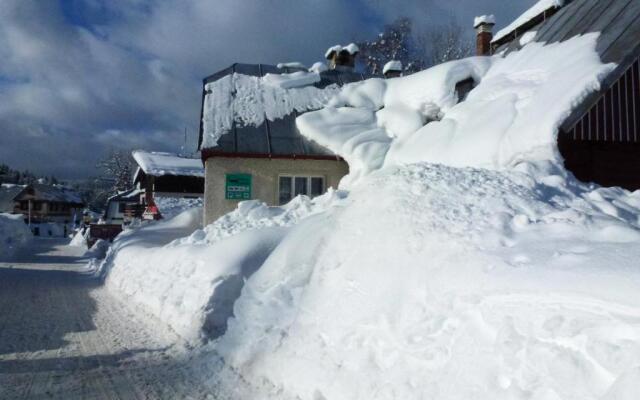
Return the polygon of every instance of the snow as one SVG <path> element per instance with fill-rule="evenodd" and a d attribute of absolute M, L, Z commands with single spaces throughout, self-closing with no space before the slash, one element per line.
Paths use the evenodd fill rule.
<path fill-rule="evenodd" d="M 28 227 L 24 222 L 24 216 L 4 213 L 0 213 L 0 257 L 5 256 L 9 256 L 28 244 L 32 236 L 31 232 Z"/>
<path fill-rule="evenodd" d="M 178 215 L 172 219 L 126 232 L 117 237 L 100 267 L 101 274 L 108 276 L 106 282 L 109 288 L 132 303 L 137 304 L 166 322 L 185 339 L 191 342 L 198 342 L 201 338 L 221 335 L 226 328 L 226 319 L 232 315 L 233 300 L 240 294 L 244 282 L 267 257 L 290 228 L 300 220 L 323 211 L 326 207 L 340 204 L 345 197 L 344 193 L 331 191 L 312 200 L 305 196 L 298 196 L 284 207 L 270 207 L 258 201 L 241 202 L 236 210 L 203 229 L 197 229 L 201 218 L 201 208 L 195 208 Z"/>
<path fill-rule="evenodd" d="M 167 197 L 156 194 L 154 198 L 155 203 L 164 219 L 170 219 L 189 209 L 201 207 L 203 206 L 203 198 L 189 198 L 171 197 Z"/>
<path fill-rule="evenodd" d="M 303 69 L 307 69 L 307 67 L 303 64 L 299 62 L 289 62 L 285 63 L 278 63 L 277 66 L 278 69 L 289 68 Z"/>
<path fill-rule="evenodd" d="M 521 46 L 524 46 L 534 40 L 537 34 L 537 31 L 529 31 L 525 33 L 520 37 L 519 42 Z"/>
<path fill-rule="evenodd" d="M 540 0 L 521 15 L 509 25 L 497 32 L 492 41 L 495 42 L 501 39 L 525 24 L 544 12 L 554 7 L 562 7 L 566 0 Z"/>
<path fill-rule="evenodd" d="M 372 79 L 347 85 L 333 98 L 324 109 L 307 113 L 297 118 L 296 122 L 301 134 L 340 155 L 350 164 L 350 174 L 343 182 L 347 183 L 382 167 L 385 162 L 387 154 L 394 142 L 411 137 L 428 121 L 441 118 L 442 115 L 456 104 L 455 84 L 470 77 L 479 82 L 495 60 L 489 57 L 473 57 L 468 59 L 447 63 L 404 77 L 390 80 Z M 415 150 L 423 152 L 422 148 Z"/>
<path fill-rule="evenodd" d="M 402 62 L 397 60 L 393 60 L 386 63 L 383 68 L 383 74 L 385 74 L 390 71 L 402 71 L 403 69 Z"/>
<path fill-rule="evenodd" d="M 320 82 L 321 79 L 319 73 L 315 72 L 297 71 L 297 72 L 285 74 L 266 74 L 263 78 L 263 82 L 266 84 L 284 89 L 288 89 L 312 85 L 315 83 Z"/>
<path fill-rule="evenodd" d="M 324 400 L 339 399 L 613 400 L 635 398 L 640 386 L 640 268 L 640 193 L 580 183 L 565 169 L 555 144 L 558 126 L 576 104 L 600 87 L 601 79 L 616 66 L 601 64 L 595 50 L 598 34 L 588 34 L 550 45 L 532 42 L 504 57 L 476 57 L 447 63 L 416 74 L 391 80 L 375 79 L 343 86 L 318 110 L 305 113 L 296 120 L 302 134 L 346 158 L 351 171 L 337 190 L 312 200 L 300 196 L 284 207 L 269 207 L 256 201 L 240 203 L 237 209 L 207 227 L 196 229 L 196 211 L 122 234 L 112 246 L 103 265 L 108 288 L 160 318 L 193 344 L 205 339 L 238 379 L 228 379 L 228 374 L 210 374 L 211 383 L 224 398 Z M 459 104 L 455 84 L 471 77 L 478 85 Z"/>
<path fill-rule="evenodd" d="M 469 166 L 496 169 L 509 168 L 521 160 L 560 160 L 555 145 L 558 126 L 576 104 L 600 87 L 600 78 L 614 69 L 614 65 L 601 65 L 595 49 L 598 34 L 588 34 L 555 44 L 532 43 L 505 57 L 477 57 L 446 63 L 412 75 L 387 81 L 373 79 L 345 86 L 324 109 L 304 114 L 297 119 L 297 125 L 303 135 L 342 156 L 350 164 L 350 174 L 343 182 L 344 186 L 381 167 L 420 162 L 440 163 L 458 167 Z M 471 76 L 478 83 L 464 102 L 457 104 L 455 84 Z"/>
<path fill-rule="evenodd" d="M 375 173 L 349 194 L 348 205 L 301 221 L 246 284 L 226 333 L 216 346 L 227 362 L 253 384 L 265 380 L 280 388 L 283 394 L 303 399 L 336 398 L 558 399 L 596 399 L 614 387 L 616 381 L 636 372 L 640 348 L 640 271 L 634 266 L 640 254 L 638 220 L 640 197 L 615 188 L 584 191 L 548 179 L 550 184 L 538 183 L 525 173 L 419 164 Z M 618 210 L 615 216 L 600 211 L 605 204 Z M 637 382 L 624 389 L 628 394 L 637 389 Z M 602 204 L 591 203 L 592 195 L 600 196 Z"/>
<path fill-rule="evenodd" d="M 318 77 L 318 73 L 314 72 L 306 73 L 302 71 L 279 78 L 267 74 L 264 78 L 235 73 L 221 78 L 206 85 L 205 89 L 208 93 L 205 98 L 203 120 L 203 143 L 202 148 L 212 148 L 216 146 L 220 137 L 230 131 L 234 122 L 239 126 L 259 126 L 267 119 L 272 121 L 276 119 L 285 117 L 295 111 L 302 112 L 319 109 L 338 91 L 338 85 L 330 85 L 323 89 L 319 89 L 314 86 L 297 86 L 303 83 L 314 83 Z"/>
<path fill-rule="evenodd" d="M 319 74 L 328 70 L 328 67 L 325 62 L 316 62 L 309 68 L 309 72 L 314 72 Z"/>
<path fill-rule="evenodd" d="M 84 229 L 79 229 L 73 236 L 69 244 L 69 246 L 75 247 L 79 247 L 83 248 L 88 249 L 88 247 L 89 229 L 87 228 L 82 228 Z"/>
<path fill-rule="evenodd" d="M 493 15 L 481 15 L 483 16 L 478 16 L 474 18 L 474 29 L 483 24 L 486 24 L 495 25 L 496 21 L 495 16 Z"/>
<path fill-rule="evenodd" d="M 181 157 L 175 154 L 162 152 L 151 152 L 140 150 L 136 150 L 131 153 L 136 162 L 145 174 L 153 176 L 175 175 L 182 176 L 187 176 L 204 177 L 204 168 L 200 159 Z"/>

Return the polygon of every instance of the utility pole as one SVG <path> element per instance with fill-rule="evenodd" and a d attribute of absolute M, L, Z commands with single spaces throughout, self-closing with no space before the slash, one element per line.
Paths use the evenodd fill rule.
<path fill-rule="evenodd" d="M 31 227 L 31 221 L 32 205 L 32 201 L 30 198 L 28 201 L 28 225 L 30 229 Z"/>

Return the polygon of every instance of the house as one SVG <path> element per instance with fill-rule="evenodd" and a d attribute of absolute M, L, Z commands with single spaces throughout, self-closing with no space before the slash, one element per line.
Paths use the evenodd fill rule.
<path fill-rule="evenodd" d="M 321 146 L 305 138 L 299 133 L 295 123 L 296 117 L 306 111 L 320 108 L 344 84 L 363 80 L 368 77 L 353 70 L 357 48 L 354 44 L 345 47 L 335 46 L 325 54 L 330 63 L 330 68 L 313 68 L 309 70 L 287 66 L 278 67 L 264 64 L 235 64 L 204 79 L 203 83 L 202 106 L 199 144 L 205 169 L 205 223 L 210 223 L 222 215 L 235 209 L 240 200 L 259 199 L 271 205 L 285 204 L 298 195 L 316 196 L 325 192 L 328 187 L 336 187 L 342 177 L 348 173 L 348 166 L 345 161 Z"/>
<path fill-rule="evenodd" d="M 150 152 L 139 150 L 132 153 L 134 159 L 138 166 L 134 178 L 134 184 L 137 190 L 137 194 L 140 198 L 139 203 L 145 205 L 154 215 L 158 215 L 154 199 L 161 198 L 201 198 L 204 193 L 204 168 L 200 159 L 182 157 L 175 154 L 160 152 Z M 126 204 L 130 199 L 126 199 L 118 204 Z"/>
<path fill-rule="evenodd" d="M 9 212 L 15 214 L 23 214 L 25 222 L 30 225 L 36 236 L 43 234 L 50 236 L 65 236 L 69 229 L 69 225 L 77 225 L 82 219 L 82 211 L 84 204 L 78 193 L 71 189 L 60 185 L 48 185 L 36 183 L 24 186 L 15 186 L 3 185 L 0 195 L 3 211 L 8 211 L 11 202 L 14 208 Z"/>
<path fill-rule="evenodd" d="M 583 182 L 592 182 L 605 186 L 619 186 L 632 190 L 640 189 L 640 1 L 618 0 L 575 0 L 553 1 L 542 0 L 511 24 L 493 36 L 492 31 L 495 21 L 491 18 L 476 18 L 478 55 L 505 53 L 517 50 L 530 41 L 551 43 L 565 41 L 577 35 L 600 31 L 596 49 L 603 63 L 615 63 L 617 68 L 604 79 L 601 89 L 576 105 L 561 125 L 558 137 L 558 147 L 567 169 Z"/>
<path fill-rule="evenodd" d="M 140 218 L 144 210 L 144 207 L 141 202 L 141 195 L 144 196 L 144 191 L 136 188 L 116 194 L 108 199 L 105 209 L 103 217 L 105 224 L 110 225 L 121 225 L 130 221 L 134 218 Z"/>

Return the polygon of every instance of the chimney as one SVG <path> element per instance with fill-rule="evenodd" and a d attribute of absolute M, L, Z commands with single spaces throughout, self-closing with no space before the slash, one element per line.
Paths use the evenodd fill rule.
<path fill-rule="evenodd" d="M 325 58 L 329 61 L 329 69 L 349 71 L 353 70 L 355 66 L 355 60 L 359 50 L 358 46 L 352 43 L 344 47 L 340 45 L 338 45 L 329 48 L 325 54 Z"/>
<path fill-rule="evenodd" d="M 384 77 L 387 79 L 401 76 L 402 74 L 402 68 L 403 70 L 402 62 L 397 60 L 393 60 L 388 62 L 384 65 L 383 72 Z"/>
<path fill-rule="evenodd" d="M 492 15 L 483 15 L 485 16 L 476 17 L 474 21 L 474 27 L 476 31 L 477 35 L 477 56 L 486 56 L 491 55 L 491 42 L 493 38 L 493 28 L 495 25 L 495 17 Z"/>

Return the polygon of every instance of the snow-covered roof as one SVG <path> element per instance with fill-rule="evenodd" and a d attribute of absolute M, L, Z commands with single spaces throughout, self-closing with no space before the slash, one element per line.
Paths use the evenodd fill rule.
<path fill-rule="evenodd" d="M 338 45 L 333 46 L 328 49 L 327 50 L 325 54 L 325 58 L 330 58 L 332 53 L 338 53 L 342 51 L 346 51 L 350 54 L 353 55 L 358 53 L 359 51 L 359 47 L 354 43 L 350 43 L 350 44 L 346 46 Z"/>
<path fill-rule="evenodd" d="M 569 1 L 565 0 L 562 7 L 554 14 L 544 19 L 540 18 L 540 24 L 531 28 L 528 34 L 518 31 L 519 40 L 506 40 L 510 35 L 504 38 L 496 52 L 504 54 L 522 49 L 526 45 L 530 45 L 532 41 L 549 44 L 559 43 L 577 35 L 583 35 L 595 32 L 599 34 L 595 50 L 603 63 L 613 63 L 618 65 L 618 71 L 610 74 L 604 78 L 602 87 L 609 87 L 629 65 L 640 56 L 640 48 L 638 44 L 638 20 L 640 20 L 640 1 L 616 0 L 592 3 L 587 1 Z M 570 130 L 574 125 L 599 97 L 601 93 L 597 90 L 573 109 L 571 115 L 567 117 L 562 126 L 563 130 Z M 534 37 L 532 32 L 536 32 Z"/>
<path fill-rule="evenodd" d="M 277 64 L 277 68 L 281 69 L 285 68 L 302 69 L 307 69 L 307 67 L 303 64 L 300 62 L 287 62 L 285 63 L 279 63 Z"/>
<path fill-rule="evenodd" d="M 20 191 L 14 198 L 18 200 L 29 195 L 30 190 L 33 190 L 36 200 L 52 202 L 67 203 L 79 205 L 83 204 L 81 197 L 74 189 L 61 185 L 48 185 L 37 183 L 27 185 L 27 186 Z"/>
<path fill-rule="evenodd" d="M 132 151 L 133 158 L 145 174 L 153 176 L 159 176 L 170 175 L 185 176 L 204 177 L 204 168 L 200 159 L 189 158 L 181 157 L 175 154 L 162 152 L 151 152 L 140 150 Z"/>
<path fill-rule="evenodd" d="M 139 199 L 139 196 L 145 192 L 146 190 L 139 188 L 132 189 L 120 192 L 108 198 L 107 201 L 108 202 L 116 200 L 119 201 L 135 201 Z"/>
<path fill-rule="evenodd" d="M 385 74 L 390 71 L 401 71 L 403 70 L 403 66 L 401 61 L 397 60 L 393 60 L 386 63 L 383 68 L 383 74 Z"/>
<path fill-rule="evenodd" d="M 367 79 L 366 75 L 352 71 L 336 70 L 327 70 L 318 65 L 317 71 L 305 72 L 263 64 L 236 64 L 205 79 L 205 93 L 200 136 L 200 149 L 213 149 L 217 152 L 287 156 L 332 156 L 331 152 L 303 138 L 296 129 L 295 118 L 297 114 L 323 107 L 342 85 Z"/>
<path fill-rule="evenodd" d="M 474 22 L 474 28 L 476 28 L 482 24 L 490 24 L 495 25 L 496 21 L 495 16 L 493 15 L 481 15 L 483 16 L 479 16 L 475 17 Z"/>
<path fill-rule="evenodd" d="M 565 0 L 539 0 L 537 3 L 526 11 L 515 20 L 507 26 L 496 33 L 493 39 L 493 43 L 501 39 L 546 11 L 552 8 L 557 8 L 561 7 L 565 4 Z"/>

